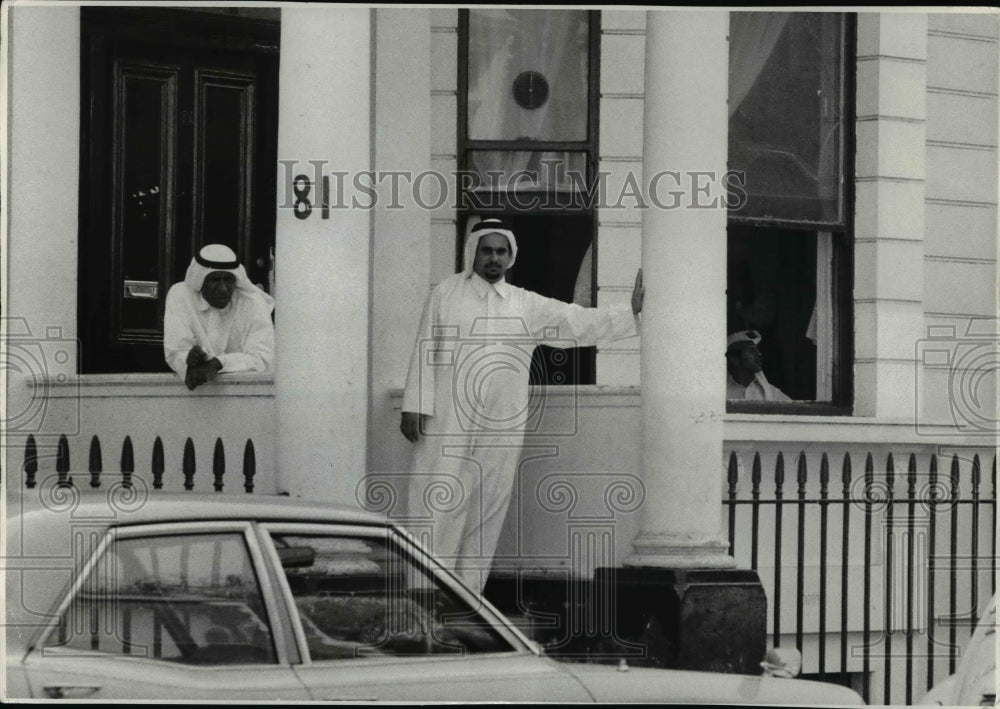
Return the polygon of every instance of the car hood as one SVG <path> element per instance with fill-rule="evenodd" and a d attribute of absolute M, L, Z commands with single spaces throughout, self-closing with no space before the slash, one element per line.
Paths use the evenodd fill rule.
<path fill-rule="evenodd" d="M 731 705 L 740 704 L 851 706 L 864 705 L 864 700 L 857 693 L 845 687 L 830 683 L 747 675 L 645 668 L 629 668 L 624 671 L 614 666 L 581 664 L 565 664 L 565 669 L 584 685 L 596 702 L 657 702 Z"/>

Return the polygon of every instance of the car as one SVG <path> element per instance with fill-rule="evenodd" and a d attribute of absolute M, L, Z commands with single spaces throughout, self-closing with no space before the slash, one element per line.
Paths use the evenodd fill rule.
<path fill-rule="evenodd" d="M 977 625 L 969 642 L 962 654 L 956 672 L 937 684 L 919 700 L 918 705 L 959 706 L 996 706 L 996 659 L 997 649 L 996 626 L 996 599 L 994 595 L 990 604 Z"/>
<path fill-rule="evenodd" d="M 863 703 L 857 694 L 838 685 L 767 676 L 724 674 L 555 661 L 428 553 L 409 533 L 376 514 L 275 496 L 168 493 L 122 500 L 76 491 L 45 503 L 8 500 L 5 569 L 6 699 L 61 700 L 427 701 L 630 702 L 855 706 Z"/>

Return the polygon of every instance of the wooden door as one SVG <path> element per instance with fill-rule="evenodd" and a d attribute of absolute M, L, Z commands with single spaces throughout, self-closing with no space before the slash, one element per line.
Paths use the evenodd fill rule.
<path fill-rule="evenodd" d="M 167 289 L 182 279 L 194 252 L 206 243 L 225 243 L 234 249 L 254 282 L 267 286 L 274 240 L 277 149 L 278 22 L 191 11 L 84 7 L 82 12 L 83 34 L 79 333 L 82 341 L 82 373 L 167 371 L 162 352 L 163 310 Z"/>

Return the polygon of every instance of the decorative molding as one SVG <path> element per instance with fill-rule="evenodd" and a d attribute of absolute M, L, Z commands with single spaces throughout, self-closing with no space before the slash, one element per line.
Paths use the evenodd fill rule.
<path fill-rule="evenodd" d="M 969 143 L 953 141 L 926 140 L 927 147 L 937 147 L 961 149 L 970 150 L 985 151 L 989 152 L 996 151 L 997 145 Z"/>

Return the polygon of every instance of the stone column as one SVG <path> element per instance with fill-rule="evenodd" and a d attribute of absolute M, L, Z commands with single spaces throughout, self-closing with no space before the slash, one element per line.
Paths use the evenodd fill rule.
<path fill-rule="evenodd" d="M 646 288 L 641 340 L 641 412 L 642 468 L 645 495 L 639 532 L 623 568 L 599 569 L 595 575 L 598 604 L 614 613 L 614 639 L 641 648 L 640 657 L 628 659 L 630 664 L 756 674 L 765 649 L 767 604 L 756 572 L 736 569 L 722 532 L 723 422 L 725 411 L 725 367 L 726 211 L 724 190 L 728 148 L 728 12 L 651 11 L 647 12 L 644 105 L 643 166 L 650 204 L 643 214 L 642 263 Z"/>
<path fill-rule="evenodd" d="M 722 191 L 728 148 L 728 12 L 648 11 L 647 15 L 643 155 L 644 182 L 650 188 L 650 204 L 643 214 L 642 261 L 646 289 L 641 344 L 642 466 L 646 496 L 640 530 L 625 565 L 673 568 L 720 568 L 734 566 L 721 532 L 722 466 L 722 427 L 725 410 L 725 363 L 726 213 Z"/>
<path fill-rule="evenodd" d="M 370 94 L 372 84 L 371 9 L 302 6 L 282 8 L 280 87 L 279 164 L 276 251 L 276 340 L 277 481 L 280 491 L 316 501 L 362 506 L 357 492 L 366 470 L 369 340 L 371 208 L 371 197 L 352 188 L 353 179 L 373 166 Z M 329 177 L 329 210 L 323 208 L 321 176 Z M 304 218 L 306 200 L 312 211 Z M 361 206 L 351 205 L 355 196 Z"/>

